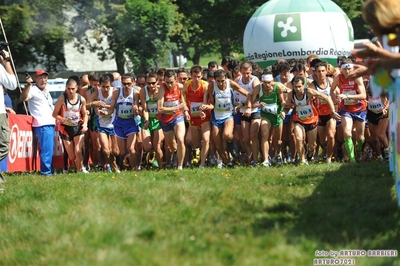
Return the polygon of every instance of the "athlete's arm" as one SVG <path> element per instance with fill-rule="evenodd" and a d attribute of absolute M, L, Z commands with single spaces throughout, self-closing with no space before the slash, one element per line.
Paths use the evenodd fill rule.
<path fill-rule="evenodd" d="M 335 76 L 332 83 L 330 95 L 332 100 L 334 104 L 338 104 L 338 97 L 336 97 L 340 94 L 340 90 L 338 86 L 339 78 L 339 76 Z"/>
<path fill-rule="evenodd" d="M 246 110 L 243 114 L 243 116 L 251 116 L 252 102 L 252 94 L 251 94 L 247 91 L 241 87 L 235 82 L 234 81 L 230 81 L 230 84 L 232 89 L 237 91 L 243 95 L 245 95 L 247 99 L 247 106 Z"/>
<path fill-rule="evenodd" d="M 109 107 L 105 111 L 101 110 L 99 112 L 100 115 L 109 115 L 113 113 L 115 109 L 116 102 L 118 98 L 120 89 L 116 89 L 118 90 L 113 91 L 111 102 Z"/>
<path fill-rule="evenodd" d="M 332 116 L 334 119 L 338 120 L 340 119 L 340 115 L 336 112 L 335 107 L 331 98 L 326 95 L 321 93 L 316 90 L 312 89 L 308 89 L 307 91 L 309 99 L 310 98 L 315 97 L 325 101 L 327 102 L 331 110 Z"/>
<path fill-rule="evenodd" d="M 83 119 L 82 132 L 86 132 L 88 129 L 87 125 L 88 121 L 88 115 L 86 111 L 86 99 L 83 97 L 81 97 L 81 103 L 82 103 L 80 111 L 82 119 Z"/>
<path fill-rule="evenodd" d="M 139 92 L 140 100 L 142 105 L 143 113 L 143 117 L 145 122 L 147 121 L 148 123 L 149 117 L 148 110 L 147 106 L 146 97 L 145 87 L 144 87 L 140 89 L 140 94 Z"/>
<path fill-rule="evenodd" d="M 287 92 L 287 87 L 281 83 L 279 83 L 278 86 L 278 98 L 282 106 L 284 106 L 286 102 L 284 98 L 284 93 Z"/>
<path fill-rule="evenodd" d="M 205 92 L 202 106 L 199 108 L 203 111 L 206 110 L 210 110 L 214 108 L 215 100 L 213 94 L 214 89 L 213 84 L 214 84 L 212 81 L 210 84 L 209 82 L 207 89 L 207 93 Z"/>
<path fill-rule="evenodd" d="M 182 86 L 180 98 L 181 106 L 183 105 L 181 104 L 184 104 L 183 109 L 183 112 L 186 120 L 189 120 L 190 118 L 188 110 L 189 110 L 186 102 L 186 94 L 183 93 L 182 90 L 183 92 L 183 87 L 184 87 L 181 83 L 180 86 L 181 88 Z M 181 108 L 179 108 L 181 109 L 183 108 Z"/>
<path fill-rule="evenodd" d="M 58 114 L 60 114 L 60 112 L 61 108 L 64 102 L 64 93 L 62 93 L 58 98 L 54 107 L 54 109 L 52 115 L 54 118 L 62 123 L 64 123 L 65 118 Z"/>
<path fill-rule="evenodd" d="M 350 99 L 361 100 L 365 100 L 367 98 L 366 95 L 366 90 L 364 84 L 363 78 L 361 77 L 360 77 L 355 80 L 358 86 L 358 93 L 360 94 L 354 95 L 348 95 L 349 100 Z"/>
<path fill-rule="evenodd" d="M 286 114 L 288 113 L 290 109 L 294 108 L 294 104 L 291 100 L 293 96 L 292 96 L 294 92 L 292 91 L 290 91 L 287 95 L 287 101 L 285 101 L 283 112 Z"/>
<path fill-rule="evenodd" d="M 255 87 L 253 87 L 252 97 L 251 98 L 252 108 L 257 108 L 261 107 L 259 101 L 258 103 L 260 96 L 259 98 L 260 92 L 260 85 L 259 85 Z"/>

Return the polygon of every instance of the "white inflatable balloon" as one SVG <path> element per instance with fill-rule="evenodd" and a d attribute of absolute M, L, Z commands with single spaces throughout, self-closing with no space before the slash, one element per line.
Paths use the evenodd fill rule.
<path fill-rule="evenodd" d="M 330 0 L 271 0 L 262 5 L 253 15 L 247 24 L 244 34 L 244 51 L 247 60 L 254 61 L 263 68 L 273 64 L 279 59 L 284 59 L 301 58 L 306 59 L 309 54 L 317 54 L 322 60 L 326 60 L 330 63 L 336 66 L 336 60 L 338 56 L 348 56 L 354 45 L 354 37 L 353 28 L 350 20 L 340 7 Z"/>

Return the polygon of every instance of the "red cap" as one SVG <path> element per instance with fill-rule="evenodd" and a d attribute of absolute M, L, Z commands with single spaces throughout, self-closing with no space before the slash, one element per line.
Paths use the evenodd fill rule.
<path fill-rule="evenodd" d="M 44 74 L 49 75 L 48 72 L 44 71 L 46 70 L 41 69 L 39 70 L 37 70 L 35 74 L 35 76 L 39 76 Z"/>

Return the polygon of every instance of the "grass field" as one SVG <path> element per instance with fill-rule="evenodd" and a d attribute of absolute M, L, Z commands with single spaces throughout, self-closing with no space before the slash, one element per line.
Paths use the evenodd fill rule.
<path fill-rule="evenodd" d="M 194 169 L 157 171 L 123 172 L 118 175 L 109 173 L 73 174 L 62 174 L 51 177 L 43 177 L 36 175 L 7 175 L 8 182 L 0 185 L 0 265 L 312 265 L 316 251 L 365 250 L 381 249 L 400 250 L 400 211 L 396 203 L 393 179 L 386 164 L 373 162 L 356 164 L 315 164 L 308 166 L 285 166 L 276 168 Z M 353 257 L 356 265 L 400 265 L 399 257 L 372 258 L 366 257 Z"/>

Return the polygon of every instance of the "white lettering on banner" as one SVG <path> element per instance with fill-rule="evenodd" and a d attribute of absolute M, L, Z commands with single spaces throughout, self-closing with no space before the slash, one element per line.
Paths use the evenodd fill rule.
<path fill-rule="evenodd" d="M 246 57 L 247 60 L 257 60 L 278 59 L 284 57 L 305 57 L 311 54 L 315 54 L 321 56 L 329 56 L 333 57 L 342 56 L 348 56 L 350 55 L 350 51 L 341 50 L 337 50 L 333 48 L 328 49 L 324 48 L 320 48 L 317 50 L 303 50 L 303 48 L 300 48 L 300 50 L 295 50 L 289 51 L 283 50 L 274 52 L 270 52 L 266 51 L 261 53 L 256 52 L 252 53 L 250 51 Z"/>
<path fill-rule="evenodd" d="M 12 126 L 10 134 L 10 144 L 9 159 L 10 163 L 14 163 L 17 158 L 28 158 L 32 157 L 33 146 L 33 142 L 32 131 L 19 130 L 18 125 L 16 124 Z"/>
<path fill-rule="evenodd" d="M 64 152 L 64 151 L 61 138 L 60 139 L 59 135 L 57 131 L 54 136 L 54 143 L 53 156 L 59 156 L 63 154 Z"/>

